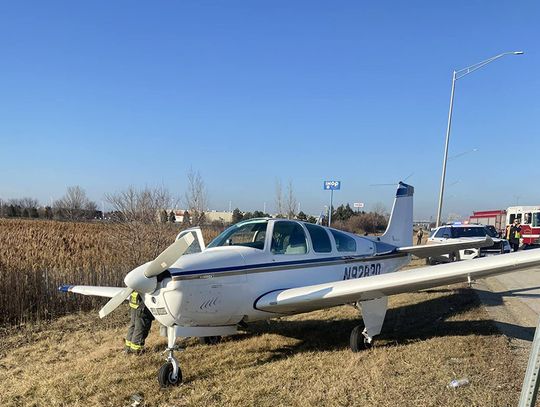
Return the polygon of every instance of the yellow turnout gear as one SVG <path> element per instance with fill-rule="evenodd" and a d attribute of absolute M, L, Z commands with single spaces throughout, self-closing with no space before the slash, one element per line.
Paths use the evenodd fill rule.
<path fill-rule="evenodd" d="M 138 309 L 140 304 L 139 298 L 138 298 L 139 296 L 137 292 L 132 292 L 130 296 L 129 304 L 131 308 L 136 309 Z"/>

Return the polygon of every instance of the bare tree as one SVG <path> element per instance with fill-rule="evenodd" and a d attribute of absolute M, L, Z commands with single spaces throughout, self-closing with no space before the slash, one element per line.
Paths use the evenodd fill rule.
<path fill-rule="evenodd" d="M 390 217 L 389 216 L 389 215 L 386 208 L 384 204 L 380 202 L 376 202 L 373 206 L 372 212 L 373 212 L 386 218 Z"/>
<path fill-rule="evenodd" d="M 68 187 L 64 196 L 58 200 L 54 202 L 53 206 L 58 216 L 68 220 L 80 220 L 86 218 L 92 218 L 97 208 L 97 206 L 95 202 L 89 200 L 84 189 L 77 185 Z"/>
<path fill-rule="evenodd" d="M 287 215 L 288 219 L 292 219 L 295 217 L 297 209 L 297 202 L 296 198 L 294 194 L 293 185 L 291 180 L 289 180 L 287 188 L 287 199 L 286 203 L 287 211 Z"/>
<path fill-rule="evenodd" d="M 191 167 L 187 174 L 188 182 L 187 190 L 185 194 L 185 198 L 189 212 L 191 215 L 193 224 L 198 225 L 200 224 L 203 218 L 203 214 L 207 207 L 208 201 L 207 193 L 205 184 L 199 171 L 195 171 Z"/>
<path fill-rule="evenodd" d="M 39 206 L 39 202 L 37 199 L 29 197 L 24 197 L 18 200 L 20 206 L 27 209 L 36 208 Z"/>
<path fill-rule="evenodd" d="M 275 186 L 275 209 L 277 213 L 278 218 L 279 217 L 283 215 L 283 197 L 281 181 L 280 179 L 276 179 Z"/>
<path fill-rule="evenodd" d="M 165 211 L 167 213 L 175 206 L 177 202 L 166 188 L 162 187 L 138 189 L 134 186 L 130 186 L 122 191 L 105 195 L 106 200 L 112 208 L 111 220 L 116 224 L 114 239 L 121 245 L 130 249 L 134 264 L 138 264 L 145 259 L 148 260 L 158 255 L 166 246 L 170 239 L 170 233 L 167 225 L 163 223 L 161 214 Z M 146 242 L 151 242 L 151 247 L 142 247 Z"/>

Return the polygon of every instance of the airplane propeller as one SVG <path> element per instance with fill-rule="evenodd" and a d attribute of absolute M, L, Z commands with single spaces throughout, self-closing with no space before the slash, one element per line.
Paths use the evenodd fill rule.
<path fill-rule="evenodd" d="M 124 279 L 124 283 L 128 286 L 113 297 L 103 306 L 99 312 L 100 319 L 105 317 L 119 306 L 134 291 L 141 293 L 151 293 L 156 289 L 157 281 L 156 276 L 166 270 L 185 253 L 194 240 L 193 234 L 189 233 L 174 242 L 152 261 L 137 267 L 128 273 Z"/>

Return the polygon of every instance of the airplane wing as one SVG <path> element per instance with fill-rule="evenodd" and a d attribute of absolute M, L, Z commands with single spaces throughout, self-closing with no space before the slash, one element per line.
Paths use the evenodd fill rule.
<path fill-rule="evenodd" d="M 64 292 L 71 292 L 85 295 L 105 297 L 111 298 L 121 292 L 125 288 L 119 287 L 93 286 L 77 285 L 63 285 L 59 287 L 58 286 L 58 290 Z"/>
<path fill-rule="evenodd" d="M 540 266 L 540 248 L 526 251 L 472 260 L 425 267 L 403 271 L 361 278 L 287 289 L 282 289 L 269 292 L 259 298 L 254 305 L 256 309 L 264 311 L 282 314 L 304 312 L 360 301 L 370 300 L 386 296 L 419 290 L 454 283 L 467 281 L 467 277 L 480 278 Z"/>
<path fill-rule="evenodd" d="M 422 258 L 438 256 L 465 249 L 473 248 L 488 247 L 493 245 L 493 240 L 487 235 L 485 239 L 464 240 L 449 242 L 415 246 L 401 247 L 397 249 L 398 252 L 402 252 L 412 254 L 417 257 Z"/>

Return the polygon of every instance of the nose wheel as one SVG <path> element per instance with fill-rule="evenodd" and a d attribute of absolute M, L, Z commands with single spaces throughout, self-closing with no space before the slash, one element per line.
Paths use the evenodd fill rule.
<path fill-rule="evenodd" d="M 158 380 L 160 387 L 164 388 L 179 385 L 182 381 L 182 373 L 179 367 L 175 376 L 174 372 L 174 368 L 171 362 L 167 362 L 159 369 L 158 374 Z"/>
<path fill-rule="evenodd" d="M 182 383 L 182 373 L 178 361 L 174 357 L 172 348 L 167 349 L 168 353 L 167 362 L 161 366 L 158 372 L 158 380 L 160 387 L 165 388 L 169 387 L 176 386 Z"/>

